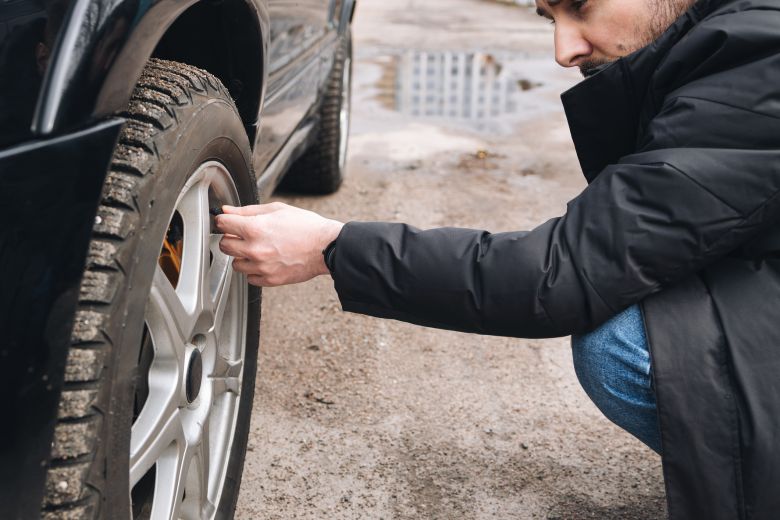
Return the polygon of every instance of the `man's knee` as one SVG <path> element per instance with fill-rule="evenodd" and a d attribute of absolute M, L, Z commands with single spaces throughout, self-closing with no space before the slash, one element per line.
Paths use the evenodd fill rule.
<path fill-rule="evenodd" d="M 658 454 L 661 450 L 660 433 L 658 427 L 655 398 L 651 383 L 650 356 L 641 313 L 638 306 L 633 306 L 609 320 L 593 332 L 572 337 L 573 357 L 576 374 L 586 393 L 606 417 L 641 440 Z"/>
<path fill-rule="evenodd" d="M 649 401 L 653 401 L 652 391 L 650 387 L 650 360 L 641 313 L 638 307 L 634 306 L 619 314 L 594 331 L 589 333 L 572 337 L 573 360 L 576 374 L 584 390 L 602 412 L 613 421 L 619 422 L 636 407 L 646 408 Z"/>
<path fill-rule="evenodd" d="M 615 372 L 619 370 L 614 360 L 606 338 L 601 334 L 595 332 L 572 337 L 572 350 L 575 372 L 583 389 L 596 406 L 609 418 L 613 418 L 617 398 L 611 390 L 619 386 L 620 374 Z"/>

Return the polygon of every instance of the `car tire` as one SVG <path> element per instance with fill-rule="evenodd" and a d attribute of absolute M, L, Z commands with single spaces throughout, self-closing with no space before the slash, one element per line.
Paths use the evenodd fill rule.
<path fill-rule="evenodd" d="M 311 194 L 330 194 L 336 192 L 343 182 L 346 160 L 350 121 L 352 73 L 352 46 L 351 31 L 349 27 L 341 38 L 327 83 L 319 111 L 318 127 L 314 130 L 315 136 L 312 144 L 293 165 L 281 184 L 282 189 Z"/>
<path fill-rule="evenodd" d="M 248 138 L 237 110 L 226 88 L 211 74 L 186 64 L 152 59 L 141 76 L 124 115 L 128 119 L 117 144 L 96 217 L 72 332 L 41 514 L 43 519 L 176 517 L 175 508 L 199 508 L 199 517 L 231 519 L 237 499 L 248 435 L 259 340 L 260 290 L 248 285 L 244 277 L 232 272 L 230 259 L 219 252 L 208 205 L 257 203 L 257 195 Z M 170 269 L 173 242 L 180 253 L 178 271 Z M 156 461 L 132 487 L 131 470 L 137 475 L 152 460 Z M 174 488 L 160 475 L 180 475 Z M 182 238 L 171 237 L 174 227 Z M 143 494 L 135 493 L 144 480 Z"/>

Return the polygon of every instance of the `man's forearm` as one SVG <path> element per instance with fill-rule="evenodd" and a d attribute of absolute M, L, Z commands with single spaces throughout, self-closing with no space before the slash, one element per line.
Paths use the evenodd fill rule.
<path fill-rule="evenodd" d="M 531 337 L 548 337 L 565 335 L 590 325 L 585 307 L 594 305 L 576 283 L 566 283 L 570 276 L 558 276 L 573 267 L 561 264 L 562 258 L 552 259 L 549 264 L 540 252 L 549 249 L 547 243 L 541 248 L 538 242 L 552 235 L 551 230 L 537 229 L 534 236 L 527 232 L 498 233 L 458 228 L 442 228 L 423 231 L 404 224 L 352 222 L 343 228 L 336 243 L 333 277 L 344 310 L 446 329 L 495 335 Z M 548 314 L 540 297 L 540 285 L 559 282 L 564 284 L 556 288 L 558 294 L 570 298 L 572 313 L 568 318 L 555 323 Z M 544 225 L 553 228 L 555 220 Z"/>

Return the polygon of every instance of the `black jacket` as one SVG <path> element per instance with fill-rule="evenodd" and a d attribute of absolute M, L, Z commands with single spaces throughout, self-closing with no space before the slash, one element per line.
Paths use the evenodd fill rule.
<path fill-rule="evenodd" d="M 478 333 L 524 337 L 553 337 L 591 330 L 626 307 L 641 301 L 650 344 L 663 447 L 663 462 L 670 516 L 674 519 L 780 519 L 780 195 L 780 0 L 701 0 L 654 43 L 616 62 L 561 96 L 588 188 L 568 204 L 567 213 L 528 232 L 499 233 L 449 228 L 422 231 L 399 223 L 348 223 L 335 244 L 333 278 L 344 309 L 424 325 Z"/>

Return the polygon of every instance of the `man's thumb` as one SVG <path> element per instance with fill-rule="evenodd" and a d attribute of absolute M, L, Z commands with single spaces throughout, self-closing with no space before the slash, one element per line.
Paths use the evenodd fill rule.
<path fill-rule="evenodd" d="M 252 216 L 257 214 L 261 212 L 259 205 L 239 206 L 222 205 L 222 210 L 225 214 L 229 214 L 247 216 Z"/>

